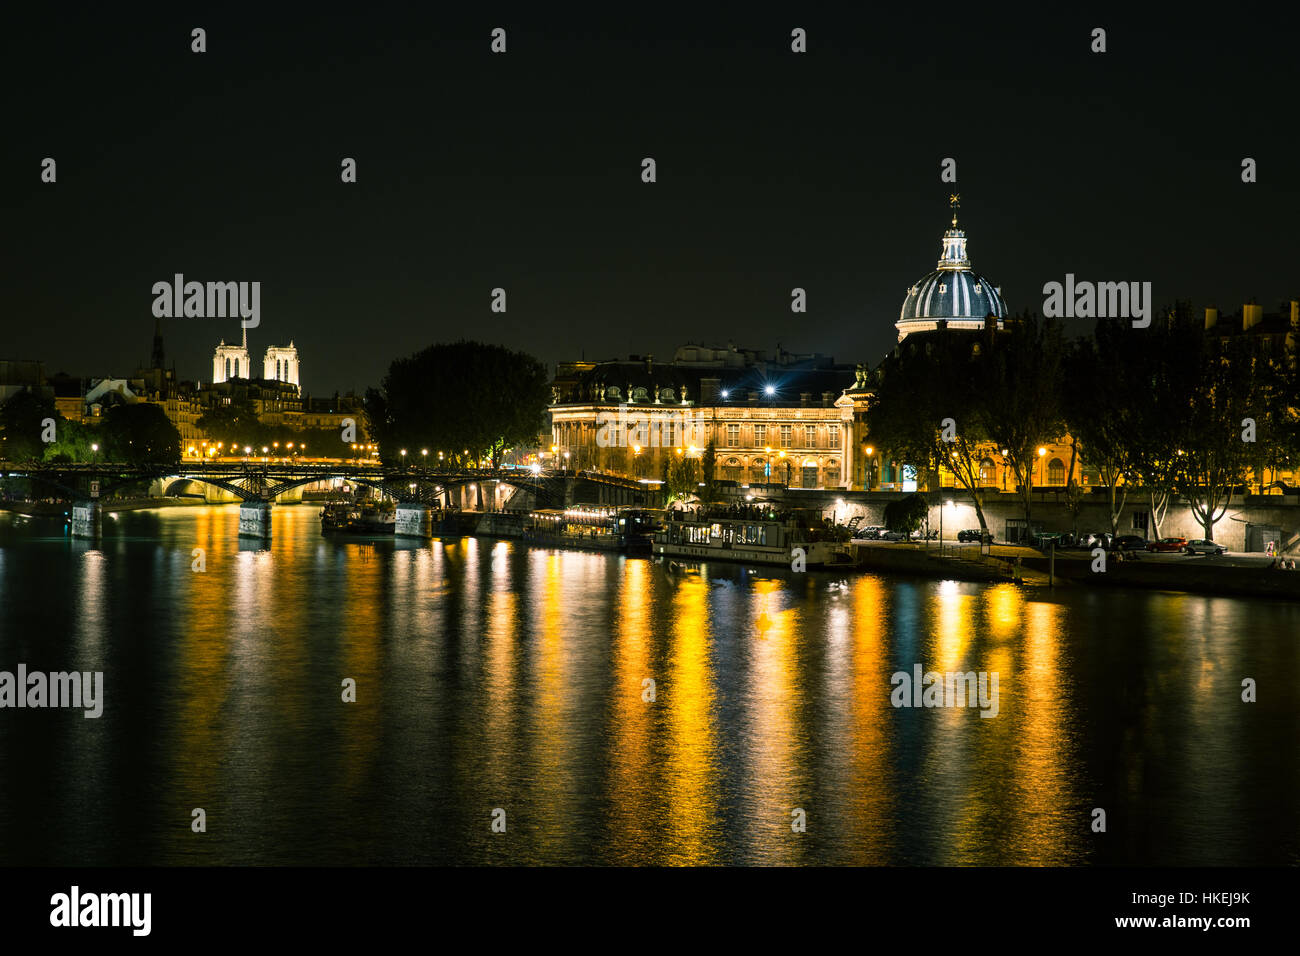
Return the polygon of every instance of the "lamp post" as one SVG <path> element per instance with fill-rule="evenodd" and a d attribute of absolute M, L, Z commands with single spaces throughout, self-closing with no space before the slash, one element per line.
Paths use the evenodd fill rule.
<path fill-rule="evenodd" d="M 1037 454 L 1039 459 L 1039 488 L 1041 489 L 1044 484 L 1042 471 L 1043 467 L 1043 459 L 1047 452 L 1045 447 L 1040 446 L 1037 450 Z"/>
<path fill-rule="evenodd" d="M 875 457 L 875 451 L 873 446 L 868 445 L 865 449 L 868 464 L 864 484 L 864 490 L 871 491 L 874 483 Z"/>

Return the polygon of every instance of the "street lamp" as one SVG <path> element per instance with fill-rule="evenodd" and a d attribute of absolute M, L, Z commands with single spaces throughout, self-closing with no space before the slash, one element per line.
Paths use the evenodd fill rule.
<path fill-rule="evenodd" d="M 1040 463 L 1039 466 L 1039 484 L 1040 490 L 1043 486 L 1042 461 L 1048 450 L 1044 447 L 1040 446 L 1037 451 Z"/>
<path fill-rule="evenodd" d="M 875 450 L 873 446 L 868 445 L 865 449 L 868 461 L 868 468 L 866 481 L 864 490 L 871 491 L 875 476 L 874 474 L 875 468 L 874 464 Z"/>

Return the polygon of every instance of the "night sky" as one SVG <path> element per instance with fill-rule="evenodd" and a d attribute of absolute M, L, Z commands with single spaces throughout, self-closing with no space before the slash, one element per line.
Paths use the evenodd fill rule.
<path fill-rule="evenodd" d="M 897 339 L 894 323 L 908 286 L 934 268 L 955 187 L 974 269 L 1001 286 L 1010 310 L 1040 309 L 1046 280 L 1151 281 L 1157 305 L 1179 297 L 1233 311 L 1252 295 L 1269 310 L 1300 293 L 1296 22 L 1253 10 L 1196 21 L 1186 11 L 1145 22 L 1106 12 L 992 16 L 911 3 L 913 13 L 744 11 L 713 17 L 643 3 L 593 16 L 557 6 L 516 15 L 496 6 L 466 16 L 362 6 L 344 17 L 318 5 L 296 16 L 218 6 L 146 16 L 126 6 L 6 24 L 3 173 L 4 305 L 0 358 L 42 359 L 48 373 L 125 376 L 148 357 L 153 327 L 151 286 L 180 272 L 197 281 L 262 281 L 262 326 L 249 332 L 253 355 L 292 339 L 301 351 L 304 387 L 315 395 L 376 385 L 391 359 L 438 341 L 472 337 L 529 351 L 545 361 L 651 353 L 664 361 L 686 340 L 830 353 L 843 362 L 878 361 Z M 167 353 L 182 378 L 209 381 L 213 346 L 240 337 L 238 320 L 163 319 Z M 790 314 L 790 289 L 807 289 L 808 315 Z M 508 53 L 489 53 L 491 28 L 508 30 Z M 939 181 L 944 156 L 958 160 L 957 187 Z M 341 158 L 358 160 L 358 184 L 340 183 Z M 790 53 L 790 30 L 807 29 L 809 53 Z M 1090 53 L 1092 27 L 1107 28 L 1108 53 Z M 208 53 L 190 53 L 192 27 L 207 29 Z M 40 161 L 56 158 L 58 183 L 40 183 Z M 492 287 L 508 292 L 506 315 L 489 311 Z M 1241 159 L 1257 159 L 1259 182 L 1242 184 Z M 657 159 L 658 183 L 640 182 L 644 156 Z"/>

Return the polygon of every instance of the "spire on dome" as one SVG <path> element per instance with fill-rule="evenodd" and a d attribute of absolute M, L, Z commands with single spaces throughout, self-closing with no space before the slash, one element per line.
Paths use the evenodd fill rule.
<path fill-rule="evenodd" d="M 242 330 L 242 348 L 246 350 L 247 348 L 247 327 L 243 325 Z"/>
<path fill-rule="evenodd" d="M 970 270 L 970 263 L 966 253 L 966 239 L 964 231 L 958 228 L 957 211 L 961 202 L 959 194 L 955 193 L 950 196 L 949 200 L 952 211 L 951 228 L 945 232 L 943 242 L 943 252 L 936 267 L 941 270 L 962 271 Z"/>

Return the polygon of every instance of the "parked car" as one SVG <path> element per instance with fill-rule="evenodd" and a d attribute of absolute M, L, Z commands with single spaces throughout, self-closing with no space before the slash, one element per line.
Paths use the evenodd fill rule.
<path fill-rule="evenodd" d="M 1137 550 L 1145 550 L 1147 546 L 1148 542 L 1142 535 L 1122 535 L 1113 539 L 1110 546 L 1114 550 L 1124 551 Z"/>
<path fill-rule="evenodd" d="M 1209 540 L 1203 539 L 1195 539 L 1187 542 L 1183 550 L 1188 554 L 1207 554 L 1220 555 L 1225 554 L 1227 550 L 1225 546 Z"/>
<path fill-rule="evenodd" d="M 909 538 L 905 533 L 896 531 L 884 531 L 879 536 L 879 540 L 894 542 L 907 540 Z"/>
<path fill-rule="evenodd" d="M 965 529 L 958 532 L 957 539 L 960 542 L 977 542 L 981 540 L 981 530 L 977 528 L 975 529 Z M 983 532 L 984 538 L 987 543 L 992 543 L 994 537 L 991 532 Z"/>
<path fill-rule="evenodd" d="M 870 526 L 859 529 L 858 537 L 862 539 L 874 540 L 881 538 L 887 530 L 884 526 Z"/>
<path fill-rule="evenodd" d="M 1040 532 L 1032 538 L 1033 546 L 1039 549 L 1045 549 L 1054 545 L 1060 547 L 1060 542 L 1063 536 L 1061 532 Z"/>
<path fill-rule="evenodd" d="M 1187 539 L 1180 537 L 1166 537 L 1157 541 L 1149 542 L 1146 546 L 1147 552 L 1166 552 L 1177 553 L 1182 552 L 1188 543 Z"/>

